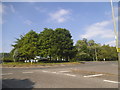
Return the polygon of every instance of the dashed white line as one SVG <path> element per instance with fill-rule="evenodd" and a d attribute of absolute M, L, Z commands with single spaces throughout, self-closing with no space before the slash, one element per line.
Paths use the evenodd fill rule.
<path fill-rule="evenodd" d="M 65 74 L 63 75 L 71 76 L 75 77 L 76 75 L 69 74 Z"/>
<path fill-rule="evenodd" d="M 44 70 L 41 72 L 50 72 L 48 71 L 44 71 Z"/>
<path fill-rule="evenodd" d="M 32 72 L 21 72 L 24 73 L 34 73 Z"/>
<path fill-rule="evenodd" d="M 9 75 L 14 73 L 6 73 L 4 74 L 0 74 L 3 75 Z"/>
<path fill-rule="evenodd" d="M 52 73 L 57 74 L 65 75 L 75 77 L 76 75 L 69 74 L 65 74 L 57 72 L 53 72 L 45 71 L 43 70 L 42 72 Z"/>
<path fill-rule="evenodd" d="M 120 83 L 120 82 L 108 80 L 102 80 L 105 82 L 116 83 L 116 84 Z"/>
<path fill-rule="evenodd" d="M 91 77 L 102 76 L 104 74 L 95 74 L 97 75 L 93 75 L 83 76 L 86 77 Z"/>
<path fill-rule="evenodd" d="M 52 72 L 50 73 L 55 73 L 56 74 L 58 72 Z"/>
<path fill-rule="evenodd" d="M 71 72 L 69 71 L 58 71 L 63 73 L 67 72 Z"/>

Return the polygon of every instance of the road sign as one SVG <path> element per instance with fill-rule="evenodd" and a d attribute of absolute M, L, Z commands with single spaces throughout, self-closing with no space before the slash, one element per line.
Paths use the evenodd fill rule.
<path fill-rule="evenodd" d="M 117 52 L 120 52 L 120 48 L 117 48 Z"/>

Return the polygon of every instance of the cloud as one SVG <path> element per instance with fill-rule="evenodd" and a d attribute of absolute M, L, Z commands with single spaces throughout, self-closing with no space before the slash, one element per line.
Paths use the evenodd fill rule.
<path fill-rule="evenodd" d="M 26 20 L 25 19 L 24 24 L 31 25 L 33 22 L 30 20 Z"/>
<path fill-rule="evenodd" d="M 10 8 L 13 13 L 17 12 L 16 11 L 13 5 L 10 5 Z"/>
<path fill-rule="evenodd" d="M 103 38 L 101 39 L 106 38 L 113 38 L 114 36 L 114 31 L 113 30 L 108 28 L 109 25 L 112 25 L 112 20 L 108 21 L 105 21 L 96 23 L 89 26 L 85 28 L 85 32 L 86 30 L 85 34 L 80 35 L 81 39 L 82 38 L 92 39 L 97 37 L 98 38 Z"/>
<path fill-rule="evenodd" d="M 111 46 L 116 46 L 116 41 L 114 39 L 113 41 L 107 42 L 104 44 L 107 45 L 109 44 Z"/>
<path fill-rule="evenodd" d="M 0 14 L 3 14 L 5 11 L 6 6 L 1 3 L 0 4 Z"/>
<path fill-rule="evenodd" d="M 39 7 L 35 7 L 36 10 L 43 13 L 47 11 L 45 10 L 47 9 Z"/>
<path fill-rule="evenodd" d="M 10 5 L 8 6 L 4 4 L 0 4 L 0 13 L 4 14 L 2 13 L 7 14 L 8 9 L 10 12 L 15 13 L 16 11 L 13 5 Z"/>
<path fill-rule="evenodd" d="M 115 15 L 118 15 L 118 6 L 115 6 L 113 7 Z"/>
<path fill-rule="evenodd" d="M 49 14 L 50 18 L 50 20 L 60 23 L 62 23 L 66 21 L 69 17 L 70 11 L 65 9 L 61 9 L 57 11 Z"/>
<path fill-rule="evenodd" d="M 2 4 L 0 2 L 0 26 L 2 23 Z"/>
<path fill-rule="evenodd" d="M 6 6 L 1 3 L 0 4 L 0 24 L 3 24 L 4 23 L 2 18 L 2 14 L 6 13 L 5 12 L 5 8 Z"/>
<path fill-rule="evenodd" d="M 2 4 L 0 2 L 0 13 L 1 15 L 3 11 L 2 10 Z"/>
<path fill-rule="evenodd" d="M 105 12 L 105 15 L 112 18 L 112 8 L 110 6 L 110 10 Z M 114 6 L 113 8 L 114 10 L 114 14 L 117 18 L 118 16 L 118 6 Z"/>

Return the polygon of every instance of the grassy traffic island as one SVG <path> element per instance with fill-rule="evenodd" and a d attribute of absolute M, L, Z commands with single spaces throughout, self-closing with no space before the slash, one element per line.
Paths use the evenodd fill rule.
<path fill-rule="evenodd" d="M 3 62 L 2 65 L 2 67 L 43 67 L 56 66 L 61 66 L 70 65 L 84 63 L 82 62 L 40 62 L 34 63 L 28 62 L 30 63 L 18 62 Z"/>

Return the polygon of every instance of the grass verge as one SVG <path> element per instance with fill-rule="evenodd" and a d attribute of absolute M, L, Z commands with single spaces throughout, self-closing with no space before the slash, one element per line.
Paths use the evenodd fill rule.
<path fill-rule="evenodd" d="M 31 63 L 17 62 L 11 62 L 7 63 L 9 62 L 5 62 L 1 65 L 4 67 L 26 67 L 37 66 L 35 67 L 40 66 L 51 66 L 60 65 L 64 65 L 77 64 L 81 64 L 78 62 L 68 62 L 54 63 L 44 63 L 40 62 L 36 63 Z"/>

